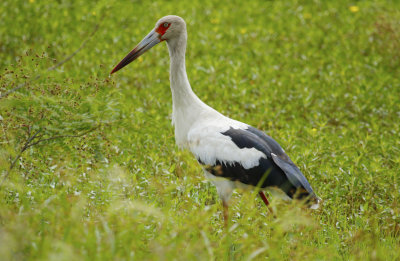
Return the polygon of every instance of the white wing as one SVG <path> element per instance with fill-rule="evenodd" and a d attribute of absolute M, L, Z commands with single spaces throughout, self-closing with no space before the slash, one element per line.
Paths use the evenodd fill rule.
<path fill-rule="evenodd" d="M 217 120 L 202 120 L 192 127 L 188 134 L 188 145 L 190 150 L 196 157 L 199 160 L 204 164 L 209 165 L 215 165 L 217 160 L 222 163 L 231 163 L 236 162 L 242 165 L 246 169 L 248 169 L 258 165 L 261 157 L 267 157 L 264 153 L 254 148 L 240 148 L 234 143 L 230 137 L 222 134 L 224 132 L 231 128 L 236 129 L 246 129 L 248 125 L 225 117 Z"/>

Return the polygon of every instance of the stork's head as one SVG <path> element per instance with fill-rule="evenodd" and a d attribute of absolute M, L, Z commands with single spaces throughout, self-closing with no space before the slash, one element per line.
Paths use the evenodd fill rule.
<path fill-rule="evenodd" d="M 168 15 L 158 20 L 155 26 L 155 31 L 160 35 L 161 39 L 162 40 L 166 40 L 167 42 L 174 39 L 178 37 L 184 32 L 186 31 L 186 24 L 184 20 L 181 17 L 173 15 Z"/>
<path fill-rule="evenodd" d="M 181 17 L 172 15 L 168 15 L 158 20 L 154 28 L 131 52 L 111 71 L 111 75 L 112 74 L 121 69 L 136 59 L 140 56 L 145 52 L 157 44 L 163 41 L 167 41 L 168 42 L 176 40 L 181 34 L 186 32 L 186 23 Z"/>

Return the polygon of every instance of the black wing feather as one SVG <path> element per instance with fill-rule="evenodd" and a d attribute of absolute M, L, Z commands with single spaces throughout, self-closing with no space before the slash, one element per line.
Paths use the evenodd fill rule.
<path fill-rule="evenodd" d="M 277 165 L 284 171 L 287 177 L 297 188 L 301 186 L 305 188 L 310 194 L 314 194 L 313 190 L 310 185 L 308 181 L 300 170 L 292 161 L 282 148 L 274 139 L 267 135 L 263 132 L 253 127 L 249 127 L 247 130 L 253 133 L 264 140 L 268 144 L 271 149 L 271 151 L 275 156 L 271 154 L 272 158 Z"/>
<path fill-rule="evenodd" d="M 239 162 L 227 163 L 221 162 L 217 160 L 215 165 L 205 167 L 212 175 L 228 178 L 235 181 L 239 181 L 245 184 L 256 186 L 263 188 L 273 186 L 281 188 L 288 196 L 293 197 L 296 192 L 299 188 L 304 188 L 306 193 L 301 192 L 300 197 L 314 194 L 313 190 L 305 177 L 276 141 L 261 131 L 252 127 L 245 129 L 235 129 L 231 128 L 222 134 L 230 137 L 235 144 L 240 148 L 254 148 L 264 153 L 267 157 L 260 158 L 258 166 L 246 170 Z"/>

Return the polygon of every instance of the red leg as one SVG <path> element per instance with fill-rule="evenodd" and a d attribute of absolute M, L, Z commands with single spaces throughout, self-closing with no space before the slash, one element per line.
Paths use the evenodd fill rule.
<path fill-rule="evenodd" d="M 259 194 L 265 204 L 268 208 L 271 213 L 273 213 L 273 212 L 269 205 L 270 204 L 266 196 L 263 191 L 259 191 Z"/>
<path fill-rule="evenodd" d="M 228 203 L 224 201 L 223 202 L 223 209 L 224 223 L 224 227 L 227 228 L 228 228 L 228 218 L 229 214 L 228 207 Z"/>
<path fill-rule="evenodd" d="M 266 206 L 268 207 L 270 203 L 269 202 L 263 191 L 259 191 L 259 194 Z"/>

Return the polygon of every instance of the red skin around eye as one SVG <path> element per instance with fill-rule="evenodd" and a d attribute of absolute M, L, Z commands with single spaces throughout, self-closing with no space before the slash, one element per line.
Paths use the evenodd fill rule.
<path fill-rule="evenodd" d="M 170 26 L 170 25 L 169 23 L 167 27 L 162 26 L 164 25 L 162 24 L 160 24 L 158 28 L 157 27 L 156 32 L 160 34 L 161 36 L 164 35 L 167 30 Z"/>

